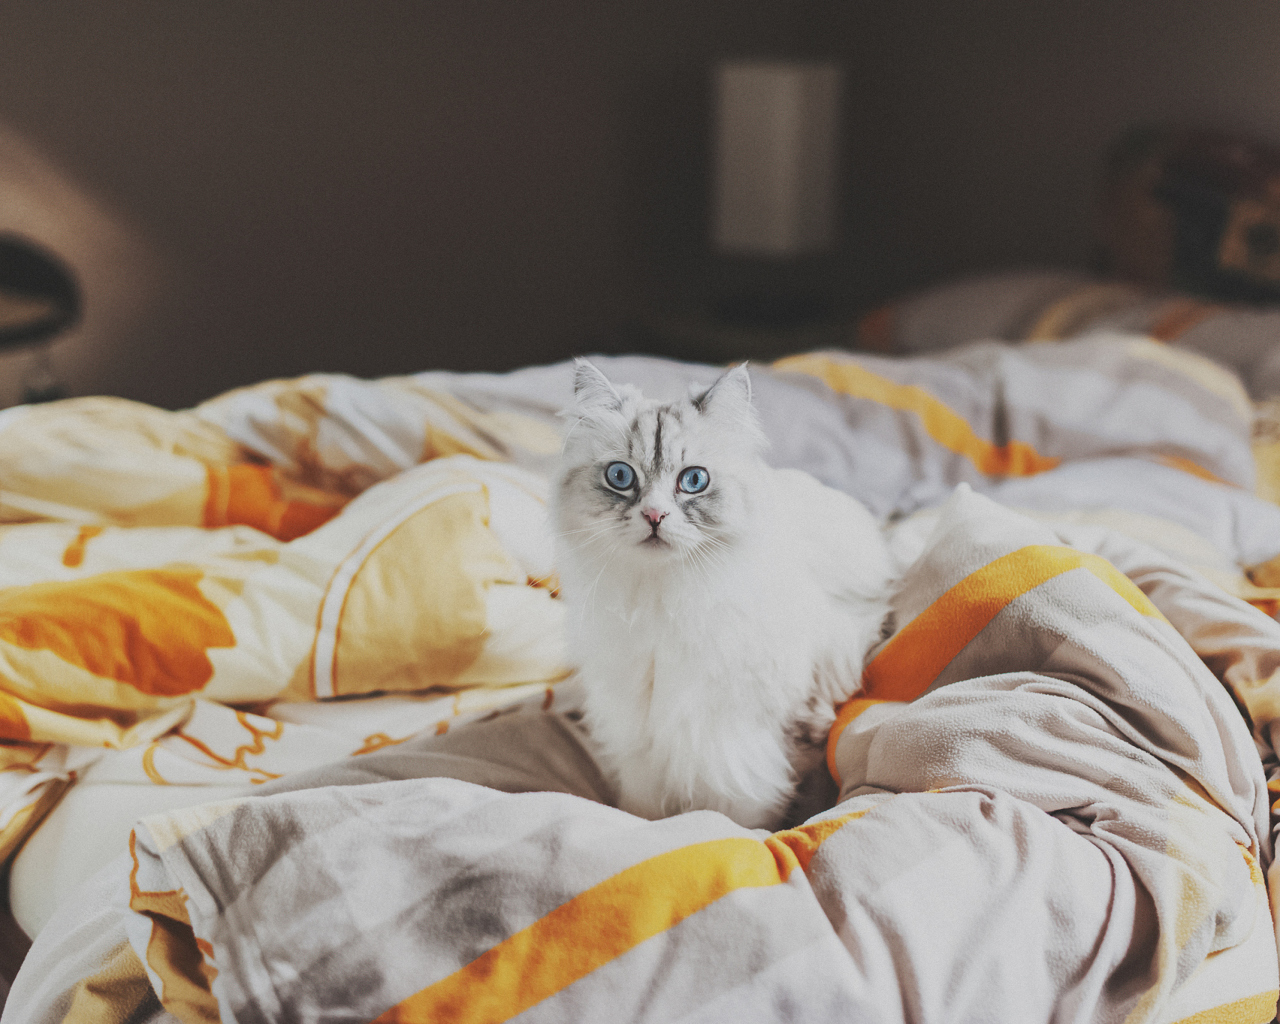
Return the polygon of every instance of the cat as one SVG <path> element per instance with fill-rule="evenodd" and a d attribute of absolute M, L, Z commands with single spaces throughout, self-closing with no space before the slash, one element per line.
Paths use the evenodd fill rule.
<path fill-rule="evenodd" d="M 835 706 L 858 688 L 867 652 L 885 635 L 894 565 L 877 522 L 863 504 L 798 470 L 770 468 L 763 459 L 765 440 L 752 401 L 746 366 L 733 367 L 703 392 L 670 404 L 646 399 L 631 385 L 615 387 L 595 366 L 581 359 L 575 365 L 574 399 L 553 500 L 561 592 L 567 604 L 569 654 L 583 684 L 585 725 L 623 809 L 652 819 L 695 808 L 720 811 L 743 826 L 773 828 L 797 815 L 801 779 L 818 777 L 830 788 L 822 755 Z"/>

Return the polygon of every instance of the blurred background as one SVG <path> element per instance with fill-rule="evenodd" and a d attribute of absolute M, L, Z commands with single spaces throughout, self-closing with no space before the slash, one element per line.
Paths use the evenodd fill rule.
<path fill-rule="evenodd" d="M 50 345 L 48 371 L 69 394 L 112 393 L 176 409 L 258 379 L 322 370 L 372 376 L 437 368 L 499 370 L 591 351 L 657 350 L 681 355 L 681 324 L 696 323 L 716 294 L 756 279 L 761 262 L 718 253 L 709 241 L 713 70 L 729 57 L 828 62 L 841 70 L 834 244 L 775 271 L 822 282 L 832 320 L 854 317 L 892 295 L 957 275 L 1012 266 L 1087 267 L 1092 256 L 1092 211 L 1108 147 L 1134 123 L 1195 123 L 1280 143 L 1280 9 L 1274 0 L 1070 0 L 1064 3 L 812 0 L 593 1 L 214 0 L 210 2 L 47 0 L 0 3 L 0 230 L 36 240 L 77 275 L 81 316 Z M 0 406 L 14 403 L 32 380 L 31 350 L 0 350 Z"/>

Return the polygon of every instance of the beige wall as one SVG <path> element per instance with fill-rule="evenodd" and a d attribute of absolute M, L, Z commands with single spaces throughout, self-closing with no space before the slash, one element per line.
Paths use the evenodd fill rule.
<path fill-rule="evenodd" d="M 19 134 L 97 211 L 99 231 L 127 239 L 143 283 L 115 300 L 122 311 L 96 333 L 61 342 L 54 355 L 76 392 L 108 391 L 176 407 L 261 377 L 324 369 L 372 375 L 435 367 L 498 369 L 596 348 L 627 347 L 646 312 L 698 294 L 715 267 L 704 254 L 706 70 L 717 55 L 834 56 L 848 69 L 845 245 L 836 263 L 845 300 L 852 306 L 957 272 L 1029 262 L 1082 264 L 1087 257 L 1089 196 L 1104 145 L 1133 120 L 1189 118 L 1280 138 L 1280 10 L 1273 0 L 1074 0 L 1046 3 L 663 0 L 488 2 L 383 0 L 174 3 L 169 0 L 44 0 L 0 5 L 0 122 Z M 0 405 L 5 396 L 14 361 L 0 359 Z"/>

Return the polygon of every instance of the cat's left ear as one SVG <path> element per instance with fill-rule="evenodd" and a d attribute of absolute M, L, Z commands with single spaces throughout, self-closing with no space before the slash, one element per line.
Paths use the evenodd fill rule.
<path fill-rule="evenodd" d="M 702 394 L 691 399 L 693 406 L 701 413 L 728 413 L 751 416 L 751 402 L 752 390 L 746 362 L 730 369 L 719 378 Z"/>
<path fill-rule="evenodd" d="M 752 389 L 746 362 L 727 371 L 700 395 L 696 395 L 689 400 L 697 412 L 724 426 L 742 447 L 760 452 L 768 445 L 762 430 L 759 418 L 752 404 Z"/>
<path fill-rule="evenodd" d="M 622 397 L 605 375 L 589 361 L 578 357 L 575 361 L 573 386 L 575 399 L 579 411 L 585 412 L 595 408 L 618 410 L 622 407 Z"/>

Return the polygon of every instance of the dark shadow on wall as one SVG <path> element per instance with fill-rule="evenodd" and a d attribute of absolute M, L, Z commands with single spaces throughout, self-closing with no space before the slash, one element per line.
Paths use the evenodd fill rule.
<path fill-rule="evenodd" d="M 0 332 L 0 408 L 28 398 L 54 397 L 68 386 L 75 393 L 100 390 L 99 381 L 110 378 L 115 366 L 162 350 L 164 341 L 155 332 L 173 294 L 154 248 L 122 214 L 63 171 L 29 141 L 0 123 L 0 311 L 8 329 Z M 50 362 L 58 366 L 57 374 L 47 372 Z"/>

